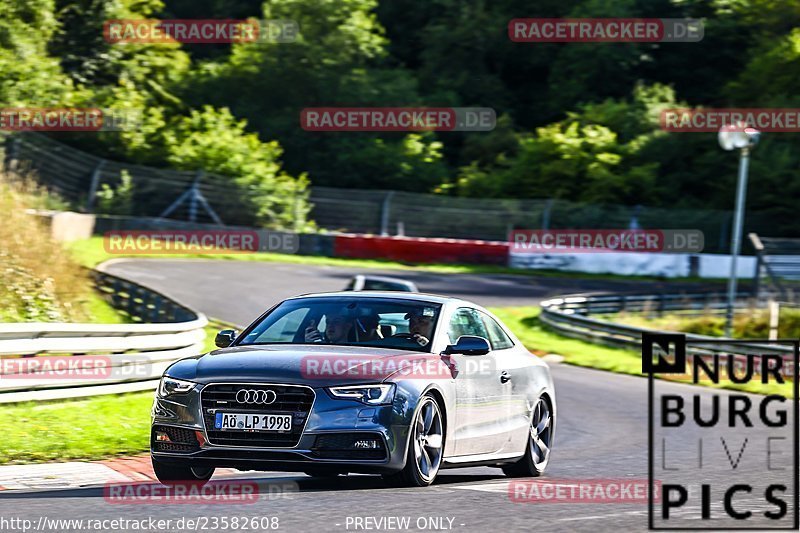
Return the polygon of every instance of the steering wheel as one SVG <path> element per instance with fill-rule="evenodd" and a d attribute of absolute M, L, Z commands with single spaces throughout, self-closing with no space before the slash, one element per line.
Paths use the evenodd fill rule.
<path fill-rule="evenodd" d="M 420 334 L 403 333 L 399 333 L 391 336 L 394 338 L 401 338 L 411 340 L 420 346 L 426 346 L 430 343 L 430 339 Z"/>

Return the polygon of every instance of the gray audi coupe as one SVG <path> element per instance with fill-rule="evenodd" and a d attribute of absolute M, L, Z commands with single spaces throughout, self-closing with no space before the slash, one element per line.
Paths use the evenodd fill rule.
<path fill-rule="evenodd" d="M 302 472 L 314 476 L 333 476 L 352 472 L 381 474 L 394 485 L 426 486 L 432 483 L 441 469 L 482 465 L 500 467 L 509 476 L 540 476 L 548 465 L 556 426 L 556 396 L 548 365 L 525 348 L 505 325 L 484 308 L 464 300 L 426 294 L 372 291 L 313 294 L 290 298 L 268 310 L 240 334 L 232 330 L 221 331 L 215 340 L 219 350 L 177 361 L 164 372 L 152 407 L 151 454 L 154 470 L 161 483 L 206 482 L 217 468 Z"/>

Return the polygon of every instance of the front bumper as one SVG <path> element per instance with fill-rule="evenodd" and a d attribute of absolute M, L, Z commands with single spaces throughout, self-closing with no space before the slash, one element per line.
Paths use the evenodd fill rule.
<path fill-rule="evenodd" d="M 303 471 L 310 467 L 352 472 L 373 473 L 391 473 L 401 470 L 405 464 L 407 442 L 414 406 L 410 396 L 398 390 L 392 405 L 370 406 L 357 401 L 331 398 L 323 388 L 313 389 L 315 397 L 296 444 L 292 446 L 265 447 L 261 446 L 223 445 L 209 441 L 208 424 L 208 403 L 204 406 L 201 401 L 201 393 L 203 389 L 199 387 L 185 395 L 154 399 L 151 420 L 151 456 L 160 462 L 190 466 L 206 466 L 234 468 L 248 470 Z M 155 440 L 156 429 L 164 432 L 165 428 L 175 428 L 168 431 L 171 435 L 193 435 L 192 446 L 165 446 Z M 381 449 L 352 449 L 355 440 L 380 442 Z"/>

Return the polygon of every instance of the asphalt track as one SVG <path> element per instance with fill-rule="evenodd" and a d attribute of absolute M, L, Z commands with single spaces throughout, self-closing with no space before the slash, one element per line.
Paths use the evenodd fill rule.
<path fill-rule="evenodd" d="M 708 284 L 693 282 L 641 281 L 617 279 L 537 276 L 470 274 L 448 275 L 408 270 L 374 270 L 370 269 L 238 261 L 196 260 L 142 260 L 120 259 L 107 263 L 105 268 L 107 272 L 140 282 L 210 316 L 242 325 L 248 324 L 276 302 L 299 294 L 341 290 L 352 276 L 363 273 L 401 277 L 415 282 L 420 291 L 459 297 L 487 306 L 533 306 L 550 297 L 572 293 L 601 292 L 644 292 L 662 290 L 698 289 Z"/>
<path fill-rule="evenodd" d="M 399 489 L 386 487 L 378 477 L 350 476 L 332 481 L 285 473 L 242 473 L 248 479 L 258 480 L 268 494 L 270 485 L 288 489 L 276 498 L 263 497 L 257 504 L 153 505 L 124 505 L 107 503 L 100 487 L 5 494 L 0 497 L 0 517 L 55 518 L 112 519 L 116 518 L 173 519 L 172 532 L 178 519 L 205 517 L 208 531 L 219 517 L 279 517 L 279 531 L 588 531 L 647 530 L 647 504 L 636 503 L 535 503 L 514 501 L 509 494 L 509 480 L 497 469 L 485 467 L 442 471 L 434 486 L 424 489 Z M 581 480 L 606 479 L 647 480 L 647 380 L 561 365 L 552 365 L 560 413 L 548 480 Z M 348 277 L 362 270 L 263 263 L 225 262 L 146 261 L 138 260 L 111 264 L 107 271 L 142 282 L 214 317 L 241 324 L 248 322 L 277 300 L 292 294 L 336 289 L 344 286 Z M 402 272 L 403 276 L 417 282 L 422 290 L 466 297 L 485 305 L 533 305 L 543 298 L 563 293 L 612 290 L 637 291 L 651 290 L 653 283 L 566 278 L 460 275 Z M 702 470 L 697 468 L 691 455 L 698 438 L 709 436 L 692 426 L 681 430 L 680 440 L 689 444 L 674 457 L 686 482 L 731 484 L 732 468 L 710 438 Z M 760 474 L 763 457 L 745 450 L 736 477 L 789 481 L 787 470 Z M 700 509 L 695 499 L 681 511 L 684 517 L 672 527 L 684 528 L 710 525 L 695 521 Z M 708 390 L 659 381 L 657 391 L 708 396 Z M 377 522 L 390 517 L 407 517 L 409 528 L 396 528 L 397 522 Z M 730 441 L 734 456 L 742 443 Z M 714 517 L 721 510 L 713 505 Z M 760 504 L 754 493 L 753 506 Z M 717 523 L 726 527 L 739 524 Z M 740 506 L 751 500 L 742 498 Z"/>

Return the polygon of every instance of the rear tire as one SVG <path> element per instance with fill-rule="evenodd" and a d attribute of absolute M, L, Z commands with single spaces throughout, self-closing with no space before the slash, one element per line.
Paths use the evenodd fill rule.
<path fill-rule="evenodd" d="M 155 475 L 160 482 L 165 485 L 171 486 L 183 484 L 195 484 L 199 486 L 205 485 L 211 478 L 215 470 L 213 467 L 192 467 L 170 464 L 161 462 L 153 458 L 152 463 Z"/>
<path fill-rule="evenodd" d="M 438 473 L 442 461 L 444 446 L 444 426 L 440 407 L 436 400 L 429 393 L 421 398 L 419 408 L 410 429 L 410 435 L 405 467 L 399 473 L 382 476 L 391 486 L 422 487 L 428 486 L 433 483 Z"/>
<path fill-rule="evenodd" d="M 523 457 L 515 463 L 502 467 L 504 474 L 509 477 L 537 477 L 542 476 L 549 462 L 552 444 L 553 444 L 554 424 L 551 406 L 547 397 L 542 396 L 538 401 L 531 414 L 531 425 L 527 448 Z"/>

